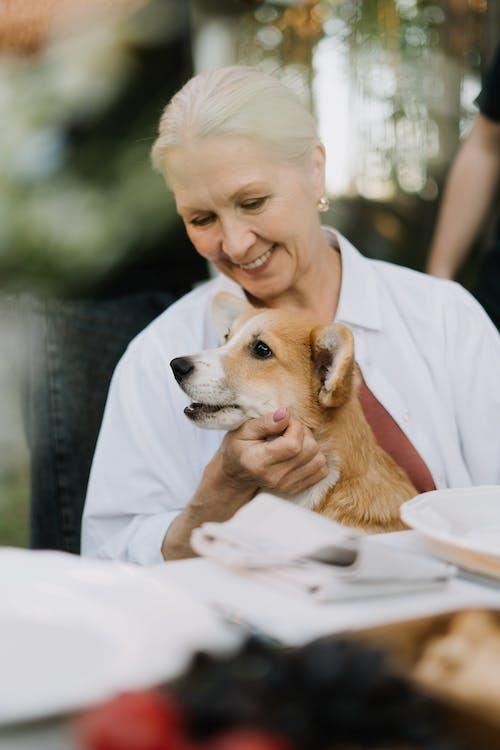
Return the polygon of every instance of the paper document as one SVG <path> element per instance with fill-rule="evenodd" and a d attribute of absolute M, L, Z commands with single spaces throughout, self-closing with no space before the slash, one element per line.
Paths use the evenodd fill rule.
<path fill-rule="evenodd" d="M 223 523 L 206 523 L 192 532 L 191 545 L 198 554 L 230 568 L 243 570 L 263 582 L 304 593 L 318 601 L 328 601 L 405 593 L 444 584 L 455 574 L 455 567 L 414 552 L 387 545 L 357 530 L 345 527 L 318 514 L 267 493 L 260 493 L 255 499 L 241 508 L 230 520 Z"/>

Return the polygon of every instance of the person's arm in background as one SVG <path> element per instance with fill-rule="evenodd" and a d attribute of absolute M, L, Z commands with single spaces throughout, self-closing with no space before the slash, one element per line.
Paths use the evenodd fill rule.
<path fill-rule="evenodd" d="M 500 123 L 490 119 L 483 115 L 479 115 L 469 135 L 461 147 L 453 163 L 447 180 L 437 225 L 432 242 L 426 269 L 429 274 L 445 278 L 453 278 L 464 261 L 492 203 L 500 182 Z"/>

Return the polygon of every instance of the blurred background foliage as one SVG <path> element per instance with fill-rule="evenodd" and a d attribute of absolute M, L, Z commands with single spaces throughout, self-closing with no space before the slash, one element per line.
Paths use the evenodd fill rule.
<path fill-rule="evenodd" d="M 207 274 L 207 268 L 190 247 L 161 178 L 150 170 L 149 153 L 161 111 L 169 97 L 196 70 L 237 62 L 255 65 L 281 77 L 316 115 L 328 155 L 328 189 L 333 201 L 328 220 L 346 234 L 365 254 L 417 268 L 423 268 L 446 168 L 473 120 L 482 72 L 498 39 L 500 24 L 497 0 L 239 0 L 31 0 L 5 0 L 0 5 L 0 284 L 3 296 L 0 311 L 0 543 L 27 544 L 28 457 L 22 434 L 16 364 L 23 346 L 13 304 L 24 293 L 50 297 L 106 299 L 144 290 L 165 290 L 179 296 Z M 466 286 L 474 280 L 474 253 L 461 276 Z"/>
<path fill-rule="evenodd" d="M 123 18 L 122 14 L 83 20 L 84 28 L 71 26 L 28 56 L 5 55 L 0 65 L 0 272 L 4 288 L 14 291 L 26 290 L 67 295 L 114 294 L 113 285 L 123 262 L 129 267 L 140 254 L 142 270 L 170 236 L 174 219 L 173 204 L 160 179 L 150 168 L 149 153 L 161 107 L 191 73 L 187 11 L 182 4 L 161 0 Z M 167 282 L 178 293 L 189 287 L 196 259 L 193 252 L 183 265 L 182 257 L 175 257 L 176 268 Z M 143 282 L 145 287 L 158 285 L 158 279 L 153 272 Z M 140 282 L 135 276 L 130 285 L 136 289 Z"/>
<path fill-rule="evenodd" d="M 213 64 L 213 49 L 219 50 L 217 64 L 223 64 L 229 59 L 256 65 L 280 76 L 293 88 L 316 115 L 328 157 L 327 177 L 329 194 L 334 198 L 329 219 L 368 255 L 422 269 L 426 255 L 444 175 L 461 137 L 467 132 L 475 115 L 474 99 L 479 93 L 482 69 L 493 50 L 500 26 L 497 3 L 484 1 L 380 0 L 373 2 L 318 0 L 248 3 L 254 10 L 240 15 L 234 14 L 235 3 L 198 0 L 195 4 L 195 66 L 202 69 Z M 471 283 L 474 272 L 474 260 L 464 270 L 463 281 Z"/>
<path fill-rule="evenodd" d="M 498 9 L 487 0 L 369 0 L 316 0 L 260 2 L 249 0 L 194 0 L 190 3 L 165 0 L 145 3 L 134 13 L 136 3 L 117 3 L 128 13 L 78 19 L 79 23 L 40 32 L 40 39 L 29 39 L 27 54 L 16 54 L 15 44 L 0 57 L 0 276 L 4 288 L 16 291 L 26 289 L 63 294 L 110 293 L 108 285 L 124 261 L 127 268 L 140 256 L 138 266 L 165 249 L 171 230 L 180 232 L 171 201 L 159 177 L 151 171 L 148 154 L 161 109 L 173 91 L 195 70 L 235 62 L 256 65 L 282 77 L 316 114 L 329 157 L 328 188 L 335 200 L 332 218 L 366 253 L 418 267 L 423 264 L 442 175 L 474 115 L 482 68 L 493 46 Z M 179 268 L 179 257 L 167 283 L 178 292 L 192 281 L 191 268 Z M 159 279 L 152 273 L 143 283 L 157 285 Z M 186 266 L 197 262 L 190 253 Z"/>

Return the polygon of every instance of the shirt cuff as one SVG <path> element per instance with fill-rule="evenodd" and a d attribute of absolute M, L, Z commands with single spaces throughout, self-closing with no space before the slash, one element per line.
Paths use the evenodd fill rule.
<path fill-rule="evenodd" d="M 164 537 L 171 523 L 179 514 L 181 510 L 174 510 L 158 514 L 133 516 L 123 529 L 117 530 L 115 525 L 116 519 L 109 519 L 107 529 L 105 520 L 99 519 L 96 524 L 99 530 L 98 534 L 92 534 L 93 519 L 87 518 L 85 532 L 82 536 L 82 555 L 104 559 L 119 560 L 140 565 L 158 564 L 164 561 L 161 550 Z"/>

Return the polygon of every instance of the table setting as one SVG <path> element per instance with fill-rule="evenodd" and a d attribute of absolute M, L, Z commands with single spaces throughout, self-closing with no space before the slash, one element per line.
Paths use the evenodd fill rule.
<path fill-rule="evenodd" d="M 195 653 L 203 652 L 215 661 L 239 658 L 250 639 L 270 649 L 266 658 L 275 659 L 273 648 L 298 653 L 317 639 L 343 638 L 377 632 L 427 618 L 440 618 L 465 610 L 500 611 L 500 487 L 483 487 L 428 492 L 404 504 L 400 515 L 410 530 L 386 534 L 366 535 L 263 492 L 224 523 L 206 523 L 192 533 L 192 546 L 199 557 L 143 567 L 117 562 L 81 558 L 61 552 L 0 548 L 0 664 L 0 750 L 78 749 L 72 727 L 73 717 L 124 692 L 139 692 L 174 682 L 190 671 Z"/>

